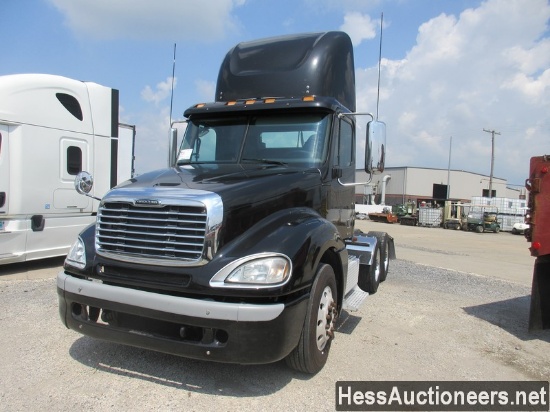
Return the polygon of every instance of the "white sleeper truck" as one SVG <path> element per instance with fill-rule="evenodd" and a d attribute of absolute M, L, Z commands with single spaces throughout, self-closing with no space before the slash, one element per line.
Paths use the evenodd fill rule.
<path fill-rule="evenodd" d="M 0 76 L 0 264 L 66 255 L 74 239 L 83 228 L 94 222 L 99 202 L 91 198 L 78 195 L 74 188 L 74 177 L 83 170 L 93 170 L 95 178 L 93 196 L 100 197 L 118 183 L 128 179 L 133 176 L 135 127 L 119 124 L 119 91 L 91 82 L 83 82 L 59 76 L 42 74 L 16 74 Z"/>

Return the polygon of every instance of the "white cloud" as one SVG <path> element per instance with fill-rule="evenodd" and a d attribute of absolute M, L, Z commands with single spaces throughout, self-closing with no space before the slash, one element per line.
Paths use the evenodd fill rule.
<path fill-rule="evenodd" d="M 510 64 L 515 65 L 523 72 L 528 73 L 535 73 L 541 69 L 550 65 L 550 39 L 546 38 L 541 40 L 540 42 L 530 49 L 526 49 L 518 46 L 509 48 L 503 51 L 503 58 L 509 60 Z"/>
<path fill-rule="evenodd" d="M 172 77 L 168 77 L 165 82 L 160 82 L 156 85 L 156 89 L 154 91 L 148 84 L 141 92 L 141 96 L 145 101 L 155 103 L 153 104 L 157 105 L 171 95 L 172 87 Z M 173 86 L 176 87 L 177 83 L 177 78 L 174 78 Z"/>
<path fill-rule="evenodd" d="M 348 33 L 354 46 L 359 45 L 364 40 L 373 39 L 376 35 L 376 29 L 378 24 L 371 19 L 369 15 L 364 15 L 358 12 L 350 12 L 345 14 L 344 18 L 344 22 L 340 29 L 341 30 Z"/>
<path fill-rule="evenodd" d="M 521 95 L 523 95 L 527 101 L 533 104 L 539 103 L 543 104 L 544 100 L 548 103 L 547 97 L 550 90 L 550 70 L 545 70 L 541 75 L 535 78 L 528 76 L 524 73 L 518 73 L 509 81 L 506 82 L 501 86 L 505 89 L 509 89 L 514 91 Z"/>
<path fill-rule="evenodd" d="M 483 128 L 494 129 L 502 133 L 496 139 L 495 176 L 507 178 L 510 183 L 523 182 L 527 176 L 530 156 L 550 153 L 550 123 L 547 116 L 550 111 L 550 41 L 547 33 L 550 16 L 550 6 L 547 0 L 488 0 L 475 9 L 467 9 L 458 16 L 442 14 L 422 24 L 419 29 L 416 43 L 402 60 L 382 60 L 380 116 L 388 125 L 388 165 L 395 166 L 407 165 L 446 168 L 448 161 L 449 139 L 453 136 L 451 167 L 486 174 L 490 172 L 491 139 L 489 134 L 483 132 Z M 357 69 L 358 111 L 374 111 L 376 102 L 377 68 Z"/>
<path fill-rule="evenodd" d="M 233 9 L 244 4 L 246 0 L 210 0 L 206 3 L 192 0 L 158 0 L 154 1 L 144 0 L 50 0 L 51 3 L 65 15 L 65 22 L 77 35 L 88 36 L 98 39 L 159 39 L 192 38 L 204 41 L 223 39 L 229 31 L 235 30 L 237 23 L 232 14 Z"/>

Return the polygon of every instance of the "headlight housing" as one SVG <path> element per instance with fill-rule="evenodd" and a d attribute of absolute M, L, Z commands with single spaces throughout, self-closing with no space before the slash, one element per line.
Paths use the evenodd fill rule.
<path fill-rule="evenodd" d="M 72 246 L 65 260 L 65 264 L 81 269 L 84 269 L 86 265 L 86 252 L 84 242 L 79 236 Z"/>
<path fill-rule="evenodd" d="M 252 255 L 235 261 L 223 268 L 214 275 L 210 281 L 211 287 L 255 288 L 279 286 L 285 284 L 288 280 L 292 271 L 292 264 L 290 260 L 287 256 L 280 254 L 272 254 L 266 253 L 264 254 Z"/>

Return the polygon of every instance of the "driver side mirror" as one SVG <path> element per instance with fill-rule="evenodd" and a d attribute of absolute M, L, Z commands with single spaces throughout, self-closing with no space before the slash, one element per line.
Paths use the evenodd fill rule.
<path fill-rule="evenodd" d="M 369 174 L 378 174 L 384 172 L 385 158 L 386 134 L 386 123 L 375 120 L 373 120 L 367 123 L 367 132 L 365 150 L 365 172 Z"/>

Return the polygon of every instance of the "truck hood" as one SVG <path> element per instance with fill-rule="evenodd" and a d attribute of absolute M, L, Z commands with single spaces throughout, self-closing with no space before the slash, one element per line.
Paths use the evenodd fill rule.
<path fill-rule="evenodd" d="M 260 220 L 278 211 L 293 207 L 307 207 L 319 211 L 323 202 L 321 173 L 319 169 L 294 168 L 276 165 L 245 164 L 209 165 L 193 165 L 154 171 L 144 174 L 123 183 L 112 190 L 111 194 L 118 190 L 138 196 L 159 196 L 163 189 L 168 189 L 172 194 L 179 189 L 183 190 L 180 196 L 185 197 L 185 190 L 202 190 L 218 194 L 222 198 L 224 218 L 222 244 L 241 234 Z"/>
<path fill-rule="evenodd" d="M 236 192 L 245 191 L 249 202 L 253 199 L 249 197 L 272 197 L 291 190 L 294 185 L 302 189 L 312 186 L 319 185 L 321 181 L 321 172 L 315 168 L 306 169 L 272 165 L 261 165 L 255 164 L 249 165 L 229 164 L 227 165 L 190 165 L 174 168 L 157 170 L 139 176 L 123 183 L 113 189 L 131 186 L 133 190 L 143 188 L 167 187 L 211 191 L 219 194 L 225 202 L 227 193 L 231 193 L 231 198 L 235 197 Z M 257 187 L 262 187 L 262 191 L 250 191 Z"/>

